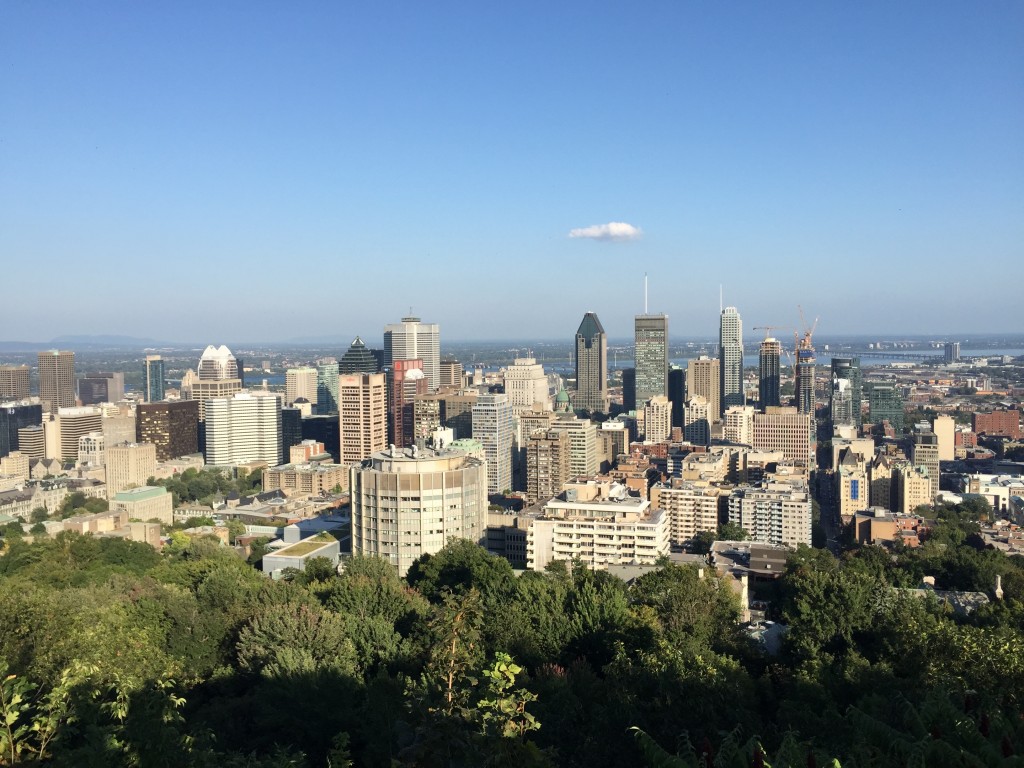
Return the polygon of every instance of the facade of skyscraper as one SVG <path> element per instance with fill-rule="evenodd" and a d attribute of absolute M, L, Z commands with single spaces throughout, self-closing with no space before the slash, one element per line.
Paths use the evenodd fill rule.
<path fill-rule="evenodd" d="M 643 403 L 656 396 L 667 396 L 668 386 L 668 316 L 663 314 L 655 315 L 644 314 L 635 316 L 635 396 L 637 405 Z"/>
<path fill-rule="evenodd" d="M 156 448 L 156 457 L 158 461 L 166 461 L 183 456 L 194 454 L 199 451 L 199 402 L 194 400 L 141 403 L 136 407 L 136 442 L 153 444 Z"/>
<path fill-rule="evenodd" d="M 348 466 L 362 462 L 374 453 L 386 449 L 388 442 L 387 409 L 387 398 L 385 374 L 341 374 L 339 381 L 340 463 Z"/>
<path fill-rule="evenodd" d="M 672 427 L 682 428 L 683 424 L 683 407 L 686 395 L 685 385 L 686 375 L 686 370 L 677 366 L 671 366 L 668 375 L 668 397 L 672 405 Z"/>
<path fill-rule="evenodd" d="M 743 343 L 741 317 L 736 307 L 726 307 L 721 311 L 719 340 L 720 382 L 719 411 L 715 418 L 720 418 L 728 407 L 735 405 L 744 405 L 743 376 Z"/>
<path fill-rule="evenodd" d="M 607 336 L 596 314 L 587 311 L 578 329 L 575 338 L 575 360 L 576 390 L 573 402 L 575 409 L 603 413 L 608 412 L 608 388 Z"/>
<path fill-rule="evenodd" d="M 862 381 L 859 357 L 832 357 L 831 363 L 830 417 L 833 424 L 859 425 L 861 420 Z"/>
<path fill-rule="evenodd" d="M 411 360 L 395 360 L 386 371 L 388 406 L 388 433 L 390 443 L 401 448 L 414 445 L 414 405 L 416 397 L 427 394 L 427 383 L 420 359 Z"/>
<path fill-rule="evenodd" d="M 319 362 L 317 366 L 317 402 L 317 414 L 334 415 L 338 414 L 338 388 L 339 364 L 332 360 Z"/>
<path fill-rule="evenodd" d="M 113 373 L 94 373 L 86 374 L 79 378 L 78 385 L 78 398 L 82 405 L 96 405 L 102 403 L 116 403 L 124 398 L 124 374 L 120 372 Z"/>
<path fill-rule="evenodd" d="M 207 381 L 237 379 L 241 382 L 240 375 L 240 367 L 236 359 L 229 349 L 223 345 L 216 347 L 208 345 L 202 354 L 197 369 L 198 379 Z"/>
<path fill-rule="evenodd" d="M 781 374 L 780 369 L 781 344 L 776 338 L 767 338 L 760 344 L 759 365 L 759 407 L 762 411 L 769 406 L 781 406 L 780 397 Z"/>
<path fill-rule="evenodd" d="M 512 487 L 513 416 L 511 407 L 506 394 L 480 394 L 472 410 L 472 424 L 473 438 L 482 444 L 487 462 L 487 490 L 489 494 L 498 494 Z"/>
<path fill-rule="evenodd" d="M 338 365 L 339 375 L 358 374 L 375 374 L 380 372 L 380 366 L 377 358 L 370 349 L 368 349 L 362 339 L 357 336 L 342 357 Z"/>
<path fill-rule="evenodd" d="M 462 365 L 459 361 L 452 359 L 440 361 L 440 387 L 461 387 L 463 383 L 464 370 Z"/>
<path fill-rule="evenodd" d="M 285 405 L 291 405 L 300 398 L 305 399 L 313 405 L 317 405 L 318 379 L 318 371 L 312 367 L 305 366 L 286 370 L 285 393 Z"/>
<path fill-rule="evenodd" d="M 507 367 L 504 372 L 504 383 L 505 391 L 514 410 L 531 409 L 535 404 L 539 404 L 544 408 L 550 408 L 549 388 L 547 379 L 542 365 L 538 364 L 534 358 L 516 358 L 512 366 Z"/>
<path fill-rule="evenodd" d="M 944 362 L 949 363 L 958 362 L 960 359 L 960 342 L 946 342 L 944 345 Z"/>
<path fill-rule="evenodd" d="M 143 393 L 146 402 L 152 403 L 164 400 L 165 396 L 165 368 L 163 358 L 159 355 L 147 355 L 144 362 Z"/>
<path fill-rule="evenodd" d="M 117 445 L 106 446 L 105 467 L 105 475 L 107 499 L 111 501 L 118 492 L 125 490 L 145 486 L 148 478 L 155 474 L 157 459 L 156 447 L 152 444 L 144 443 L 124 443 Z"/>
<path fill-rule="evenodd" d="M 669 439 L 672 426 L 671 422 L 672 408 L 673 404 L 664 396 L 656 396 L 646 402 L 643 409 L 644 441 L 648 443 L 660 443 Z"/>
<path fill-rule="evenodd" d="M 816 405 L 815 390 L 815 355 L 813 347 L 800 347 L 796 350 L 795 371 L 795 395 L 796 407 L 800 413 L 814 414 Z"/>
<path fill-rule="evenodd" d="M 240 392 L 231 397 L 213 398 L 206 402 L 206 464 L 226 465 L 264 461 L 275 467 L 282 463 L 281 446 L 281 406 L 277 395 Z"/>
<path fill-rule="evenodd" d="M 895 383 L 881 382 L 870 382 L 864 386 L 864 392 L 867 397 L 869 406 L 869 418 L 872 424 L 879 425 L 884 421 L 888 421 L 898 434 L 903 431 L 904 417 L 904 406 L 902 397 Z"/>
<path fill-rule="evenodd" d="M 10 366 L 0 366 L 0 402 L 19 400 L 30 397 L 30 371 L 28 365 Z"/>
<path fill-rule="evenodd" d="M 39 397 L 44 410 L 50 413 L 57 413 L 58 409 L 76 406 L 74 352 L 70 351 L 51 350 L 38 353 L 39 381 Z"/>
<path fill-rule="evenodd" d="M 637 402 L 636 395 L 636 372 L 635 368 L 624 368 L 621 373 L 622 377 L 622 387 L 623 409 L 626 413 L 635 411 Z"/>
<path fill-rule="evenodd" d="M 13 401 L 0 404 L 0 458 L 7 456 L 12 452 L 20 450 L 19 430 L 28 427 L 34 427 L 42 424 L 43 407 L 39 403 L 25 400 L 18 402 Z"/>
<path fill-rule="evenodd" d="M 430 391 L 436 391 L 440 384 L 440 336 L 439 325 L 423 323 L 418 317 L 403 317 L 400 323 L 386 325 L 384 329 L 384 367 L 390 366 L 395 360 L 406 360 L 421 359 L 422 367 L 427 379 Z"/>
<path fill-rule="evenodd" d="M 718 420 L 723 412 L 720 399 L 721 383 L 721 362 L 717 359 L 703 355 L 688 361 L 686 376 L 686 395 L 688 399 L 698 395 L 703 397 L 707 404 L 711 420 Z"/>

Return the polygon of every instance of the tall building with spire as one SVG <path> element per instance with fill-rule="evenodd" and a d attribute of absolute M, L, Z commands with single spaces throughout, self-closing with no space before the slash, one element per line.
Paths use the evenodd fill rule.
<path fill-rule="evenodd" d="M 386 325 L 384 331 L 384 366 L 389 367 L 396 360 L 421 360 L 430 390 L 435 392 L 440 384 L 440 339 L 439 325 L 423 323 L 418 317 L 403 317 L 400 323 Z"/>
<path fill-rule="evenodd" d="M 668 316 L 664 314 L 644 314 L 635 316 L 635 397 L 638 405 L 657 396 L 668 396 Z"/>
<path fill-rule="evenodd" d="M 720 322 L 719 349 L 720 373 L 720 418 L 724 413 L 731 405 L 744 405 L 743 379 L 743 345 L 741 315 L 735 307 L 726 307 L 721 311 Z"/>
<path fill-rule="evenodd" d="M 760 344 L 759 365 L 759 407 L 762 411 L 769 406 L 780 406 L 780 385 L 781 381 L 780 370 L 781 344 L 776 338 L 768 337 Z"/>
<path fill-rule="evenodd" d="M 607 336 L 596 314 L 587 311 L 577 331 L 575 341 L 575 358 L 576 390 L 574 403 L 575 409 L 604 413 L 608 412 L 608 389 Z"/>

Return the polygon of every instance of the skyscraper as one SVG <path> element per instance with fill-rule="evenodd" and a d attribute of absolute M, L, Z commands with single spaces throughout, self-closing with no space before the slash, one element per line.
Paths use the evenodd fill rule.
<path fill-rule="evenodd" d="M 806 336 L 804 341 L 799 345 L 796 351 L 795 372 L 795 394 L 797 410 L 801 413 L 815 414 L 815 352 Z"/>
<path fill-rule="evenodd" d="M 199 417 L 200 403 L 193 400 L 180 400 L 139 404 L 136 409 L 136 441 L 142 443 L 150 443 L 156 446 L 156 456 L 158 461 L 166 461 L 179 457 L 197 453 L 199 449 Z"/>
<path fill-rule="evenodd" d="M 333 358 L 320 361 L 317 366 L 317 414 L 333 415 L 338 413 L 338 388 L 339 364 Z"/>
<path fill-rule="evenodd" d="M 512 366 L 507 367 L 504 372 L 504 380 L 505 392 L 509 397 L 509 401 L 513 408 L 519 410 L 527 410 L 538 404 L 545 408 L 550 408 L 549 385 L 542 365 L 538 364 L 534 358 L 516 358 Z"/>
<path fill-rule="evenodd" d="M 372 351 L 368 349 L 362 339 L 357 336 L 343 356 L 338 367 L 339 375 L 354 374 L 375 374 L 380 372 L 380 367 L 377 359 Z"/>
<path fill-rule="evenodd" d="M 285 396 L 285 403 L 290 406 L 297 400 L 302 398 L 313 404 L 317 404 L 318 384 L 318 371 L 314 368 L 307 366 L 303 367 L 286 369 Z"/>
<path fill-rule="evenodd" d="M 436 391 L 440 384 L 440 339 L 439 325 L 422 323 L 419 317 L 403 317 L 400 323 L 386 325 L 384 331 L 384 366 L 390 366 L 394 360 L 406 360 L 421 359 L 430 391 Z"/>
<path fill-rule="evenodd" d="M 743 379 L 743 346 L 741 316 L 735 307 L 727 307 L 722 310 L 720 320 L 719 352 L 720 368 L 720 411 L 716 416 L 721 417 L 729 406 L 744 404 Z"/>
<path fill-rule="evenodd" d="M 19 366 L 0 366 L 0 402 L 18 400 L 28 398 L 30 394 L 30 372 L 27 365 Z"/>
<path fill-rule="evenodd" d="M 390 443 L 402 448 L 414 445 L 414 403 L 417 396 L 427 394 L 427 384 L 421 360 L 413 360 L 395 360 L 386 371 L 388 406 L 388 431 Z"/>
<path fill-rule="evenodd" d="M 39 403 L 23 401 L 24 402 L 8 402 L 0 405 L 0 458 L 7 456 L 11 452 L 20 450 L 19 431 L 23 428 L 41 425 L 43 408 Z"/>
<path fill-rule="evenodd" d="M 498 494 L 512 488 L 513 413 L 506 394 L 480 394 L 472 410 L 472 423 L 473 437 L 482 444 L 487 462 L 487 488 L 489 494 Z"/>
<path fill-rule="evenodd" d="M 114 373 L 92 373 L 83 375 L 79 380 L 78 385 L 79 399 L 83 405 L 93 405 L 103 403 L 116 403 L 124 398 L 124 375 L 121 371 Z"/>
<path fill-rule="evenodd" d="M 862 383 L 859 357 L 832 357 L 831 364 L 830 417 L 833 424 L 859 425 L 861 421 Z"/>
<path fill-rule="evenodd" d="M 607 385 L 608 375 L 607 352 L 607 337 L 597 315 L 587 311 L 577 331 L 575 342 L 575 358 L 576 388 L 574 407 L 579 410 L 604 413 L 608 411 L 608 396 Z"/>
<path fill-rule="evenodd" d="M 759 367 L 759 407 L 763 411 L 767 406 L 780 406 L 780 367 L 781 345 L 779 341 L 774 338 L 768 337 L 760 344 Z"/>
<path fill-rule="evenodd" d="M 216 347 L 208 344 L 201 356 L 197 370 L 198 378 L 206 381 L 218 380 L 239 379 L 241 388 L 240 370 L 237 360 L 228 348 L 223 345 Z"/>
<path fill-rule="evenodd" d="M 345 465 L 357 464 L 370 457 L 370 455 L 387 447 L 388 441 L 386 383 L 384 373 L 365 374 L 342 374 L 339 378 L 339 419 L 341 463 Z"/>
<path fill-rule="evenodd" d="M 52 350 L 38 353 L 40 399 L 45 411 L 56 414 L 59 408 L 74 407 L 76 403 L 75 389 L 74 352 L 68 351 Z"/>
<path fill-rule="evenodd" d="M 636 374 L 635 395 L 637 404 L 644 402 L 656 396 L 667 396 L 668 358 L 668 316 L 663 314 L 653 315 L 645 314 L 635 316 L 635 368 Z"/>
<path fill-rule="evenodd" d="M 145 401 L 151 403 L 160 401 L 165 398 L 165 373 L 164 362 L 160 355 L 147 355 L 144 362 L 144 379 L 143 384 Z"/>
<path fill-rule="evenodd" d="M 223 465 L 264 461 L 275 467 L 282 463 L 281 446 L 281 408 L 278 396 L 271 394 L 253 394 L 246 392 L 240 392 L 230 397 L 212 398 L 206 402 L 206 464 Z"/>
<path fill-rule="evenodd" d="M 723 412 L 720 400 L 721 377 L 720 373 L 721 365 L 719 360 L 702 355 L 689 361 L 686 373 L 686 395 L 688 399 L 698 395 L 704 398 L 712 421 L 719 419 Z"/>

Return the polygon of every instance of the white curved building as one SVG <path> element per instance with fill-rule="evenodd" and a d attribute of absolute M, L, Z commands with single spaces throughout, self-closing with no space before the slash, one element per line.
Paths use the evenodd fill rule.
<path fill-rule="evenodd" d="M 223 345 L 216 347 L 208 345 L 202 354 L 199 363 L 197 372 L 199 380 L 216 380 L 235 379 L 240 378 L 236 359 L 229 349 Z"/>
<path fill-rule="evenodd" d="M 349 475 L 352 516 L 352 553 L 385 558 L 404 576 L 414 561 L 424 554 L 438 552 L 451 537 L 464 538 L 479 544 L 483 542 L 487 521 L 487 464 L 456 450 L 392 449 L 376 453 L 361 464 L 352 466 Z"/>

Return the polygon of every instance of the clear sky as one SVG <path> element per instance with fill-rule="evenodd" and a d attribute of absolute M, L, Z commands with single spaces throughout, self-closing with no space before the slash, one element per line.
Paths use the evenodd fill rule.
<path fill-rule="evenodd" d="M 1024 2 L 516 2 L 6 2 L 0 6 L 0 339 L 45 340 L 60 334 L 124 334 L 173 341 L 264 341 L 333 334 L 378 338 L 383 326 L 412 310 L 453 340 L 572 337 L 584 311 L 595 310 L 612 337 L 631 336 L 632 316 L 643 308 L 643 272 L 650 274 L 650 311 L 669 312 L 673 337 L 716 333 L 720 282 L 749 329 L 755 325 L 796 326 L 798 302 L 824 333 L 1019 331 L 1024 252 Z"/>

